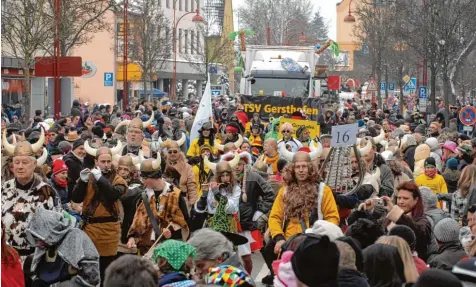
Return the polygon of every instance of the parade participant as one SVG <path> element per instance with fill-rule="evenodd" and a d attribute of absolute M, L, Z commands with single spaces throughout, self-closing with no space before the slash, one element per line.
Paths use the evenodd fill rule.
<path fill-rule="evenodd" d="M 317 145 L 314 140 L 313 141 L 310 137 L 310 132 L 308 127 L 304 126 L 300 126 L 296 132 L 296 136 L 298 140 L 302 143 L 302 146 L 307 147 L 309 147 L 311 144 L 317 146 Z"/>
<path fill-rule="evenodd" d="M 241 190 L 240 185 L 236 182 L 236 178 L 233 172 L 239 162 L 240 158 L 237 153 L 232 161 L 221 161 L 218 163 L 211 163 L 206 157 L 204 160 L 205 164 L 212 170 L 214 176 L 209 183 L 207 190 L 203 189 L 202 195 L 195 204 L 194 208 L 197 213 L 206 213 L 208 217 L 205 223 L 206 226 L 218 231 L 222 231 L 236 233 L 238 230 L 238 215 L 239 201 L 241 194 Z"/>
<path fill-rule="evenodd" d="M 251 151 L 254 157 L 255 156 L 259 156 L 261 153 L 263 149 L 263 144 L 264 140 L 262 134 L 262 130 L 260 125 L 256 123 L 254 123 L 251 127 L 251 133 L 248 139 L 249 142 L 251 147 Z"/>
<path fill-rule="evenodd" d="M 116 126 L 115 131 L 116 133 L 123 126 L 127 125 L 126 140 L 127 138 L 126 144 L 122 150 L 121 155 L 131 154 L 135 156 L 139 156 L 139 153 L 142 149 L 142 145 L 144 138 L 144 134 L 143 130 L 151 125 L 155 117 L 150 116 L 148 120 L 145 122 L 142 121 L 141 118 L 137 117 L 131 120 L 124 120 Z M 148 154 L 144 153 L 145 156 L 152 156 L 152 154 Z"/>
<path fill-rule="evenodd" d="M 334 122 L 333 117 L 334 113 L 333 112 L 331 109 L 327 109 L 324 115 L 319 115 L 319 117 L 318 121 L 320 126 L 321 134 L 330 134 L 331 130 L 332 125 L 333 127 Z"/>
<path fill-rule="evenodd" d="M 216 130 L 213 128 L 211 123 L 207 122 L 202 125 L 202 126 L 198 132 L 199 132 L 199 137 L 193 140 L 187 153 L 187 157 L 198 157 L 201 155 L 200 148 L 204 144 L 212 147 L 214 146 L 215 136 Z M 215 149 L 212 153 L 216 154 L 217 150 Z"/>
<path fill-rule="evenodd" d="M 271 185 L 255 172 L 251 171 L 251 156 L 248 152 L 242 151 L 238 151 L 240 160 L 234 171 L 235 176 L 241 187 L 241 194 L 239 203 L 240 223 L 242 230 L 241 234 L 248 239 L 248 244 L 238 245 L 238 252 L 242 259 L 246 271 L 250 274 L 252 273 L 252 266 L 251 253 L 261 249 L 262 245 L 262 238 L 259 230 L 265 225 L 268 212 L 270 211 L 274 201 L 275 195 Z M 235 157 L 233 153 L 227 153 L 221 157 L 221 160 L 231 160 Z M 254 242 L 255 244 L 250 244 Z"/>
<path fill-rule="evenodd" d="M 182 138 L 177 141 L 172 140 L 168 139 L 164 142 L 159 141 L 161 148 L 165 148 L 167 149 L 165 157 L 166 161 L 165 171 L 169 169 L 173 169 L 177 171 L 180 175 L 179 186 L 177 186 L 181 191 L 185 198 L 189 207 L 193 206 L 193 205 L 197 199 L 197 186 L 192 168 L 186 161 L 183 152 L 179 149 L 185 142 L 185 135 L 186 134 L 182 133 Z"/>
<path fill-rule="evenodd" d="M 261 130 L 265 129 L 264 128 L 264 124 L 261 119 L 259 115 L 259 113 L 254 113 L 250 123 L 252 127 L 256 125 Z"/>
<path fill-rule="evenodd" d="M 415 178 L 415 182 L 417 186 L 425 186 L 431 189 L 434 193 L 438 195 L 443 194 L 447 194 L 448 192 L 446 183 L 442 175 L 437 174 L 436 163 L 433 157 L 427 157 L 424 162 L 424 173 Z M 443 206 L 441 200 L 438 206 L 440 208 L 444 207 Z"/>
<path fill-rule="evenodd" d="M 64 161 L 68 168 L 68 184 L 69 198 L 71 198 L 71 194 L 80 176 L 80 172 L 85 168 L 84 164 L 84 160 L 87 154 L 84 148 L 84 140 L 80 139 L 74 141 L 72 147 L 68 153 L 63 157 L 63 161 Z"/>
<path fill-rule="evenodd" d="M 137 253 L 137 248 L 127 248 L 128 237 L 127 236 L 129 229 L 132 224 L 138 203 L 140 199 L 140 195 L 143 191 L 143 186 L 138 177 L 136 165 L 135 165 L 131 156 L 126 155 L 120 158 L 117 164 L 117 174 L 123 178 L 127 182 L 128 186 L 127 192 L 120 198 L 122 210 L 121 237 L 118 247 L 118 254 L 133 254 Z"/>
<path fill-rule="evenodd" d="M 279 132 L 280 119 L 278 118 L 275 119 L 270 116 L 270 124 L 267 125 L 268 131 L 265 136 L 265 141 L 270 138 L 274 138 L 277 142 L 279 135 L 278 130 Z"/>
<path fill-rule="evenodd" d="M 83 169 L 80 174 L 80 178 L 72 191 L 72 201 L 76 203 L 83 203 L 83 215 L 84 223 L 83 230 L 91 239 L 99 252 L 100 258 L 100 268 L 101 278 L 104 278 L 106 268 L 110 263 L 116 259 L 117 251 L 120 235 L 120 227 L 119 216 L 120 204 L 119 199 L 127 190 L 127 182 L 117 174 L 117 172 L 112 164 L 112 157 L 119 152 L 120 144 L 112 149 L 103 146 L 97 149 L 90 147 L 88 142 L 85 142 L 84 147 L 87 153 L 95 158 L 95 168 L 91 170 L 87 169 Z"/>
<path fill-rule="evenodd" d="M 196 257 L 196 249 L 185 242 L 169 239 L 155 247 L 154 250 L 152 260 L 157 264 L 159 271 L 159 287 L 166 286 L 194 287 L 197 283 L 192 280 L 192 274 L 194 274 L 194 261 Z"/>
<path fill-rule="evenodd" d="M 272 240 L 266 246 L 263 252 L 264 257 L 269 269 L 272 270 L 271 264 L 276 258 L 286 240 L 295 234 L 303 232 L 319 219 L 328 221 L 337 225 L 339 224 L 339 216 L 337 207 L 331 189 L 322 182 L 320 184 L 320 177 L 312 163 L 315 159 L 309 153 L 300 151 L 295 153 L 292 161 L 289 165 L 285 167 L 283 174 L 285 185 L 279 191 L 273 205 L 269 218 L 269 229 Z"/>
<path fill-rule="evenodd" d="M 277 142 L 277 146 L 279 151 L 281 145 L 283 145 L 290 146 L 292 152 L 297 152 L 298 149 L 302 147 L 302 143 L 298 140 L 292 137 L 292 134 L 294 130 L 293 126 L 289 123 L 285 122 L 287 123 L 282 124 L 280 128 L 280 132 L 282 133 L 283 137 L 282 139 Z"/>
<path fill-rule="evenodd" d="M 430 242 L 431 236 L 431 224 L 425 215 L 422 196 L 418 186 L 413 183 L 407 182 L 397 187 L 398 192 L 396 194 L 396 206 L 389 197 L 382 197 L 385 203 L 385 209 L 387 209 L 388 213 L 386 217 L 389 220 L 384 224 L 389 225 L 390 221 L 398 225 L 405 225 L 411 228 L 414 232 L 417 238 L 418 238 L 416 248 L 419 257 L 425 260 L 428 258 L 427 247 Z"/>
<path fill-rule="evenodd" d="M 61 213 L 40 208 L 33 217 L 26 232 L 28 241 L 30 245 L 35 247 L 35 252 L 31 264 L 31 271 L 33 286 L 49 286 L 56 283 L 66 286 L 95 286 L 100 283 L 99 270 L 99 254 L 90 238 L 81 230 L 73 227 L 72 218 Z"/>
<path fill-rule="evenodd" d="M 128 232 L 128 240 L 127 247 L 132 248 L 137 247 L 141 254 L 145 254 L 153 244 L 152 235 L 156 238 L 162 234 L 164 239 L 168 239 L 187 240 L 189 233 L 189 215 L 186 201 L 181 195 L 181 191 L 163 179 L 161 169 L 161 159 L 159 155 L 156 159 L 148 159 L 142 162 L 140 166 L 140 174 L 146 191 L 142 195 L 142 200 L 136 210 L 132 224 Z M 153 214 L 154 218 L 150 218 L 149 213 Z M 148 197 L 148 203 L 143 201 Z M 155 219 L 155 223 L 151 222 Z M 146 208 L 145 204 L 149 205 Z"/>
<path fill-rule="evenodd" d="M 362 155 L 362 157 L 366 163 L 368 171 L 373 174 L 378 167 L 380 174 L 380 188 L 378 192 L 379 196 L 385 195 L 390 196 L 394 193 L 394 181 L 392 172 L 389 167 L 385 163 L 385 161 L 381 155 L 376 152 L 377 145 L 383 138 L 383 130 L 381 130 L 381 134 L 376 137 L 366 139 L 371 141 L 372 147 L 369 152 Z"/>
<path fill-rule="evenodd" d="M 225 138 L 223 142 L 224 144 L 229 143 L 233 143 L 239 140 L 240 130 L 240 129 L 239 125 L 234 122 L 231 122 L 227 124 L 225 130 Z"/>
<path fill-rule="evenodd" d="M 204 144 L 200 146 L 200 158 L 199 162 L 194 165 L 193 165 L 192 169 L 195 177 L 195 181 L 197 185 L 197 197 L 200 198 L 202 194 L 202 185 L 207 184 L 211 176 L 210 169 L 204 163 L 204 158 L 206 157 L 210 158 L 213 163 L 212 147 L 206 144 Z"/>
<path fill-rule="evenodd" d="M 279 155 L 278 151 L 277 142 L 274 138 L 270 138 L 265 141 L 263 147 L 263 153 L 256 161 L 255 166 L 259 169 L 264 168 L 266 173 L 269 175 L 274 175 L 278 173 L 278 163 Z"/>
<path fill-rule="evenodd" d="M 30 255 L 33 251 L 26 241 L 25 231 L 34 214 L 35 210 L 41 205 L 46 209 L 51 209 L 55 206 L 54 196 L 54 192 L 51 187 L 36 174 L 34 172 L 36 167 L 41 165 L 45 162 L 46 157 L 37 160 L 34 156 L 42 147 L 45 140 L 45 135 L 42 128 L 40 138 L 36 143 L 32 144 L 26 141 L 21 141 L 13 145 L 8 142 L 6 138 L 6 130 L 4 130 L 2 140 L 5 153 L 12 156 L 14 178 L 3 183 L 2 188 L 2 219 L 5 225 L 7 240 L 13 248 L 17 250 L 21 256 Z M 45 154 L 47 150 L 43 147 Z"/>

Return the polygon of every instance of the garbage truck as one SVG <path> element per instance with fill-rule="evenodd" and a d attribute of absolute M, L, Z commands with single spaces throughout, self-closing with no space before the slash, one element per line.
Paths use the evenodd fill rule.
<path fill-rule="evenodd" d="M 242 54 L 243 67 L 242 76 L 240 83 L 240 94 L 256 96 L 306 97 L 314 97 L 316 94 L 316 87 L 320 88 L 320 80 L 316 81 L 314 77 L 315 66 L 318 61 L 319 55 L 315 54 L 314 47 L 310 46 L 273 46 L 249 45 Z"/>

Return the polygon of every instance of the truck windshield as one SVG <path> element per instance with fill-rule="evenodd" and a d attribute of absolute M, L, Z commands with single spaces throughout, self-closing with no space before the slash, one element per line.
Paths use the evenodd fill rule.
<path fill-rule="evenodd" d="M 287 97 L 308 97 L 309 85 L 309 79 L 293 79 L 271 78 L 255 78 L 253 83 L 251 85 L 251 91 L 252 95 L 260 95 L 260 91 L 262 91 L 262 94 L 268 96 L 278 95 L 281 96 L 283 91 Z"/>

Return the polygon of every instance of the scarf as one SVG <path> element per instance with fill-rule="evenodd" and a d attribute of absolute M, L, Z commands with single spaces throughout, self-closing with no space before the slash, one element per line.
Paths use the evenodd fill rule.
<path fill-rule="evenodd" d="M 273 172 L 273 174 L 276 174 L 278 171 L 277 164 L 279 157 L 279 153 L 276 154 L 276 155 L 272 157 L 268 157 L 268 156 L 264 154 L 264 161 L 269 167 L 269 164 L 272 168 Z"/>
<path fill-rule="evenodd" d="M 436 176 L 437 172 L 437 170 L 435 169 L 430 170 L 432 171 L 425 171 L 425 175 L 431 178 L 434 178 Z"/>
<path fill-rule="evenodd" d="M 68 183 L 68 181 L 66 180 L 60 180 L 57 176 L 53 176 L 53 179 L 56 184 L 60 187 L 62 188 L 66 188 Z"/>

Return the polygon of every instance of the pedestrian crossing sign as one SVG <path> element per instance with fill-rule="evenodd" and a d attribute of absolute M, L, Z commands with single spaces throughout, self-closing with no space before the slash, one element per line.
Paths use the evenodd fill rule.
<path fill-rule="evenodd" d="M 407 90 L 412 91 L 416 90 L 417 83 L 416 78 L 412 78 L 406 83 L 405 88 Z"/>

